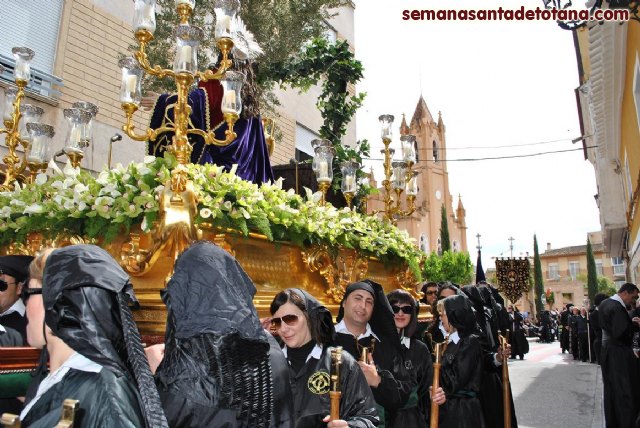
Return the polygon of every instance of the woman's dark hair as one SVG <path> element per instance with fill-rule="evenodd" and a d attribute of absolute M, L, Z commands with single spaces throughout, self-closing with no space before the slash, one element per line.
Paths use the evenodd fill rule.
<path fill-rule="evenodd" d="M 283 291 L 282 291 L 275 296 L 270 306 L 270 311 L 272 315 L 276 313 L 281 306 L 287 303 L 291 303 L 300 309 L 303 313 L 307 321 L 307 325 L 310 331 L 312 339 L 315 343 L 320 345 L 329 346 L 333 344 L 334 338 L 331 329 L 326 328 L 322 319 L 312 320 L 310 316 L 308 308 L 306 306 L 304 296 L 297 293 L 292 289 L 288 289 Z"/>

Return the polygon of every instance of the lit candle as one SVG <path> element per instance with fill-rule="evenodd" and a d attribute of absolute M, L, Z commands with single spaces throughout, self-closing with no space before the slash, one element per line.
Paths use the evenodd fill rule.
<path fill-rule="evenodd" d="M 345 178 L 345 192 L 355 192 L 355 177 L 352 175 L 347 175 Z"/>
<path fill-rule="evenodd" d="M 405 142 L 402 147 L 403 151 L 403 160 L 407 162 L 411 162 L 415 161 L 415 158 L 413 152 L 413 148 L 411 143 Z"/>
<path fill-rule="evenodd" d="M 73 126 L 71 130 L 69 144 L 74 147 L 78 147 L 81 140 L 81 129 L 77 126 Z"/>
<path fill-rule="evenodd" d="M 222 113 L 238 113 L 236 106 L 236 93 L 233 89 L 229 91 L 225 92 L 222 103 L 221 107 Z"/>
<path fill-rule="evenodd" d="M 190 71 L 191 67 L 192 59 L 192 47 L 188 45 L 185 45 L 180 48 L 179 52 L 178 61 L 178 66 L 179 70 Z"/>
<path fill-rule="evenodd" d="M 328 164 L 326 160 L 320 160 L 318 163 L 318 181 L 321 182 L 326 182 L 331 180 L 329 180 L 328 171 Z"/>

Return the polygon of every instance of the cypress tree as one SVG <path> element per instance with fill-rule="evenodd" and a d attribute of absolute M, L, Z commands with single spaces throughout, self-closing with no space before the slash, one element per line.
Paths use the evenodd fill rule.
<path fill-rule="evenodd" d="M 595 296 L 598 292 L 598 283 L 596 267 L 595 261 L 591 244 L 589 239 L 587 239 L 587 281 L 588 297 L 591 305 L 593 305 Z"/>
<path fill-rule="evenodd" d="M 448 226 L 447 216 L 447 212 L 444 203 L 441 207 L 441 226 L 440 230 L 441 244 L 442 252 L 449 251 L 451 250 L 451 245 Z"/>
<path fill-rule="evenodd" d="M 542 297 L 544 290 L 542 271 L 538 248 L 537 239 L 536 235 L 534 233 L 534 279 L 535 287 L 534 291 L 535 297 L 535 303 L 536 311 L 539 315 L 544 309 L 542 301 Z"/>

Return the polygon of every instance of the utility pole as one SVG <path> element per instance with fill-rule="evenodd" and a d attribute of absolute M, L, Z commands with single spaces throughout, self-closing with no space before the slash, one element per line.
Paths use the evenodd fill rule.
<path fill-rule="evenodd" d="M 476 236 L 476 237 L 478 240 L 477 250 L 480 251 L 482 247 L 480 243 L 480 239 L 481 235 L 478 233 Z"/>
<path fill-rule="evenodd" d="M 513 241 L 516 240 L 512 237 L 511 236 L 508 240 L 510 241 L 510 257 L 513 258 Z"/>

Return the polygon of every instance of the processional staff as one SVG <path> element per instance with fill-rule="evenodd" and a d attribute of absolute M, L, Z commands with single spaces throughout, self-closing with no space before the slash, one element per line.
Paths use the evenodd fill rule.
<path fill-rule="evenodd" d="M 330 397 L 330 420 L 339 420 L 341 392 L 340 387 L 340 366 L 342 362 L 341 353 L 342 355 L 342 347 L 336 347 L 331 350 L 332 370 L 331 377 L 331 388 L 329 393 Z"/>
<path fill-rule="evenodd" d="M 503 393 L 504 422 L 504 428 L 511 428 L 511 406 L 509 386 L 509 379 L 508 362 L 509 354 L 507 350 L 508 348 L 509 330 L 506 330 L 506 335 L 499 335 L 500 346 L 502 347 L 502 371 Z"/>
<path fill-rule="evenodd" d="M 445 351 L 449 340 L 449 335 L 446 336 L 444 343 L 435 343 L 435 359 L 433 366 L 434 371 L 431 392 L 432 395 L 436 393 L 440 386 L 439 379 L 440 381 L 441 358 Z M 439 405 L 432 400 L 431 402 L 430 419 L 430 428 L 438 428 L 439 424 Z"/>

